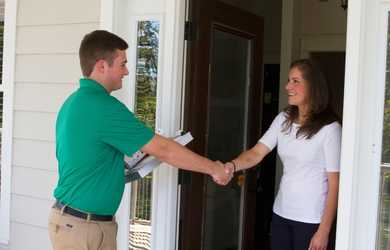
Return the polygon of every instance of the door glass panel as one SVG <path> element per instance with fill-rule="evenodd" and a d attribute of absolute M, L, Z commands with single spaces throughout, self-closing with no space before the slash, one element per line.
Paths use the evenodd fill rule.
<path fill-rule="evenodd" d="M 219 160 L 223 162 L 230 160 L 239 154 L 246 148 L 247 129 L 247 117 L 250 59 L 251 45 L 251 41 L 242 37 L 216 29 L 213 29 L 213 41 L 211 56 L 209 94 L 208 121 L 208 132 L 207 155 L 214 160 Z M 215 184 L 211 178 L 208 178 L 206 185 L 206 202 L 204 228 L 204 236 L 203 249 L 208 250 L 222 250 L 239 249 L 240 245 L 242 213 L 242 189 L 243 185 L 242 178 L 233 179 L 226 187 L 222 187 Z"/>
<path fill-rule="evenodd" d="M 382 152 L 382 162 L 389 163 L 390 163 L 390 82 L 389 84 L 390 78 L 390 29 L 389 27 L 388 32 L 387 50 L 386 73 L 386 80 L 385 97 L 384 110 L 383 131 Z M 389 17 L 389 21 L 390 23 L 390 19 Z"/>
<path fill-rule="evenodd" d="M 136 75 L 136 90 L 135 115 L 149 127 L 155 129 L 157 85 L 159 30 L 159 21 L 139 21 L 138 25 Z M 152 189 L 153 179 L 151 173 L 142 179 L 132 183 L 130 221 L 129 244 L 129 249 L 138 250 L 146 250 L 151 249 L 151 219 Z"/>
<path fill-rule="evenodd" d="M 388 28 L 387 41 L 387 51 L 386 74 L 385 100 L 384 107 L 383 132 L 382 147 L 381 183 L 380 188 L 380 195 L 379 218 L 378 224 L 377 249 L 380 250 L 385 250 L 390 249 L 390 28 Z M 389 18 L 389 23 L 390 25 L 390 15 Z"/>
<path fill-rule="evenodd" d="M 4 2 L 3 2 L 1 3 L 0 4 L 0 86 L 2 83 L 2 78 L 3 60 L 3 52 L 4 38 L 3 40 L 4 34 Z M 3 105 L 3 92 L 0 92 L 0 150 L 1 148 L 1 143 L 2 131 L 2 127 Z M 1 192 L 1 186 L 2 188 L 1 181 L 1 165 L 0 168 L 0 194 Z M 0 153 L 0 161 L 1 159 L 1 151 Z"/>
<path fill-rule="evenodd" d="M 378 230 L 378 242 L 377 249 L 381 250 L 385 250 L 390 249 L 390 169 L 388 165 L 382 165 L 381 182 L 381 193 L 380 198 L 381 202 L 380 202 Z"/>

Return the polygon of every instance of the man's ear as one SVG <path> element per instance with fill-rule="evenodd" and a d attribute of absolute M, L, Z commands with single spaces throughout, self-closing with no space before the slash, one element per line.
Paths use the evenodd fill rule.
<path fill-rule="evenodd" d="M 95 63 L 94 70 L 100 73 L 104 73 L 105 69 L 106 66 L 107 68 L 107 65 L 105 64 L 107 64 L 105 60 L 101 59 L 100 59 Z"/>

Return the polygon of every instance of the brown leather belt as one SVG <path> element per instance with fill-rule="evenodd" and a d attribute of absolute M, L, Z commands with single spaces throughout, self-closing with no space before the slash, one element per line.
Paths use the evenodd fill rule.
<path fill-rule="evenodd" d="M 109 215 L 100 215 L 88 213 L 83 212 L 72 208 L 66 205 L 59 201 L 56 201 L 53 207 L 62 211 L 67 214 L 80 218 L 87 220 L 100 221 L 111 221 L 113 220 L 113 216 Z"/>

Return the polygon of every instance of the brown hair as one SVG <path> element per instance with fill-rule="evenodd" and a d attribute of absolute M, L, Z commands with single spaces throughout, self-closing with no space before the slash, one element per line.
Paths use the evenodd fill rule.
<path fill-rule="evenodd" d="M 116 50 L 126 50 L 128 47 L 128 43 L 118 36 L 114 34 L 107 31 L 101 30 L 96 30 L 92 32 L 87 34 L 86 34 L 81 42 L 79 52 L 80 64 L 82 71 L 84 77 L 89 77 L 92 72 L 95 65 L 97 61 L 102 59 L 108 62 L 109 65 L 111 66 L 116 55 Z"/>
<path fill-rule="evenodd" d="M 308 91 L 309 109 L 308 116 L 305 122 L 301 125 L 296 134 L 297 138 L 301 136 L 307 139 L 309 139 L 317 133 L 322 127 L 335 121 L 339 121 L 339 119 L 333 110 L 330 104 L 330 91 L 326 80 L 323 73 L 315 62 L 309 59 L 301 59 L 291 63 L 290 69 L 297 68 L 302 74 L 303 79 L 306 81 Z M 293 124 L 298 118 L 299 114 L 298 107 L 293 105 L 289 105 L 283 110 L 286 114 L 286 120 L 283 124 L 283 132 L 290 132 Z"/>

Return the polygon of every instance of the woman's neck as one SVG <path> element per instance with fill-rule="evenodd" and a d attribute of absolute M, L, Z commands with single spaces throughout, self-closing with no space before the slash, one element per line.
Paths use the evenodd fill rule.
<path fill-rule="evenodd" d="M 297 119 L 299 124 L 304 124 L 306 121 L 309 115 L 308 109 L 307 105 L 298 106 L 298 115 Z"/>

